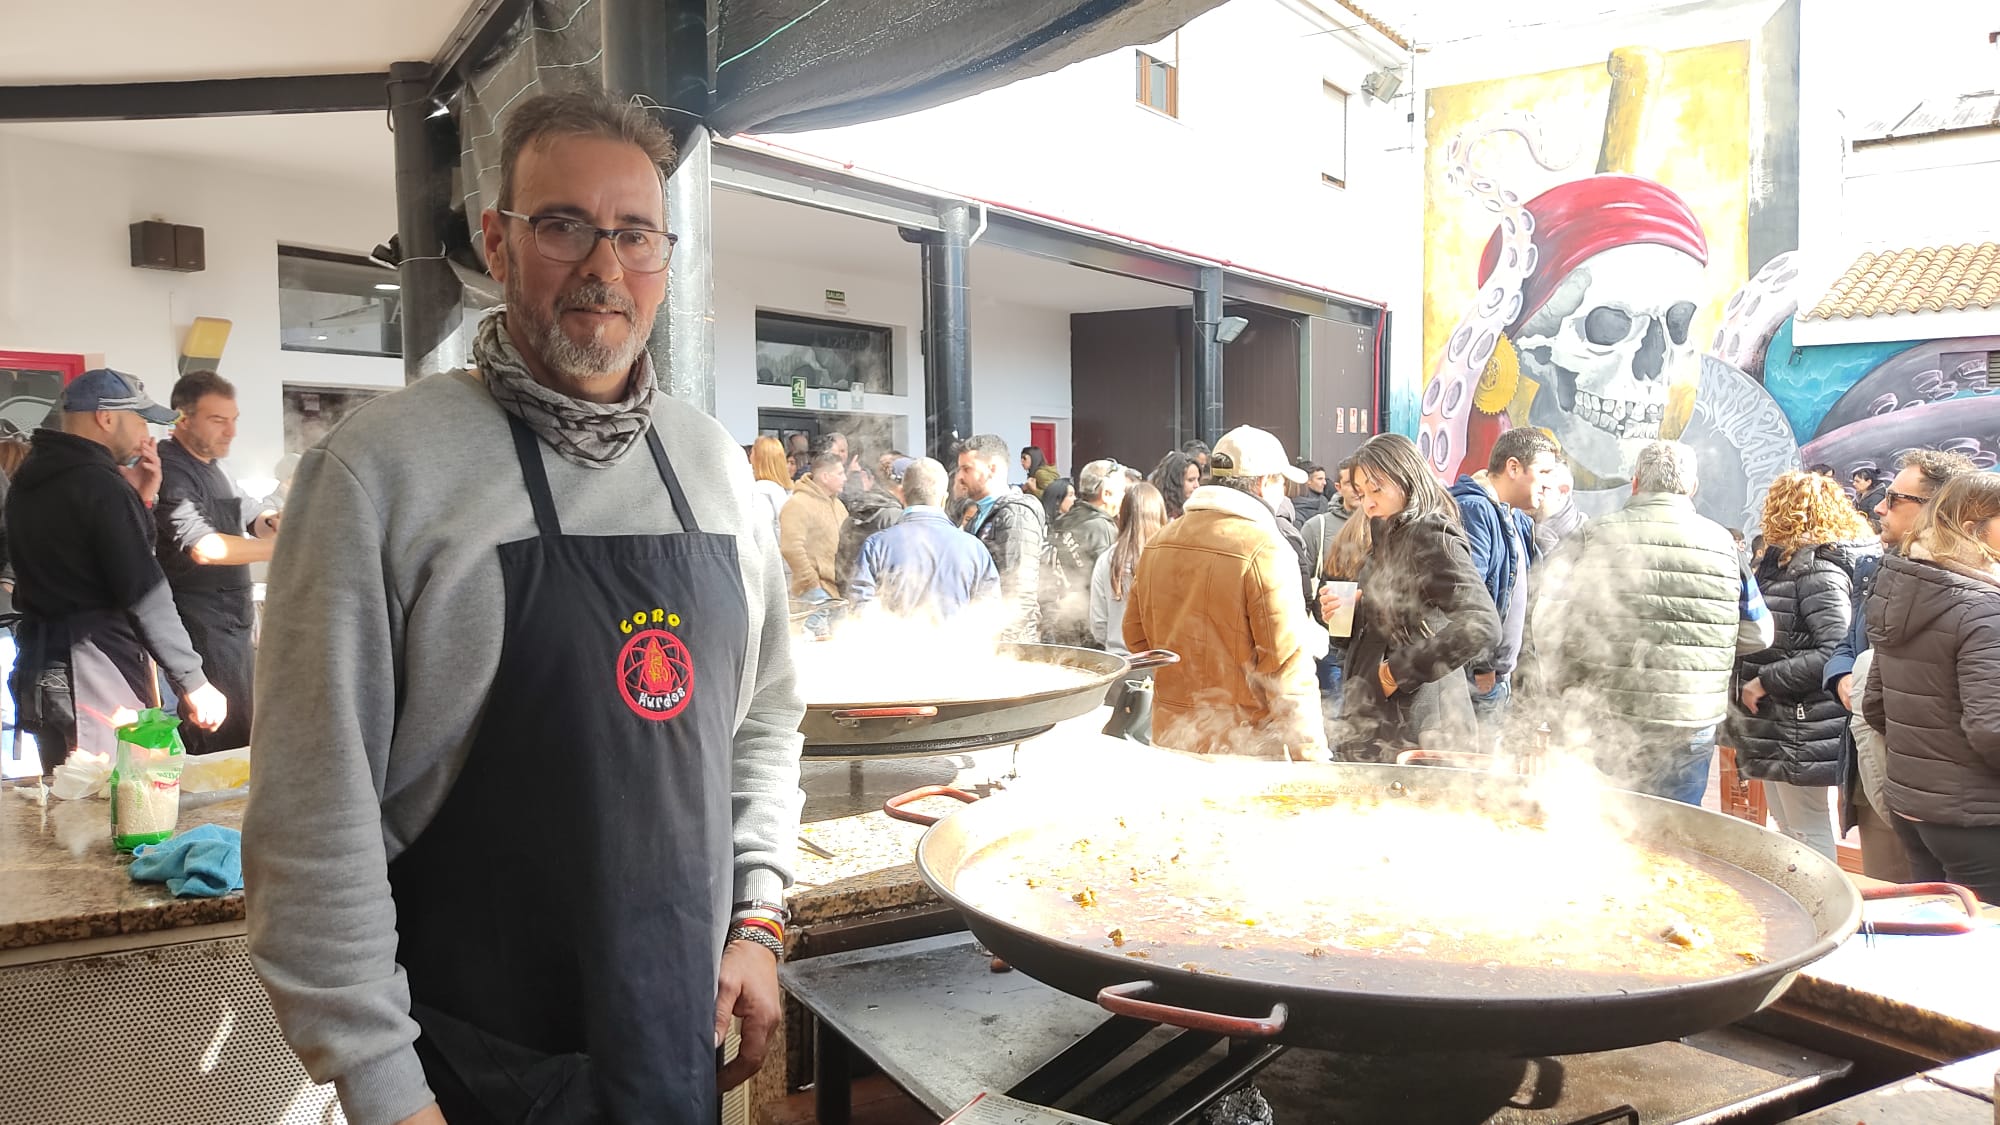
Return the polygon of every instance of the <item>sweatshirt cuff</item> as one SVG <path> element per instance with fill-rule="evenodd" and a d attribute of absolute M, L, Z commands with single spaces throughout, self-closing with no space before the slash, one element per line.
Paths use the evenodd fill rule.
<path fill-rule="evenodd" d="M 754 901 L 779 902 L 783 900 L 787 880 L 776 871 L 765 866 L 750 866 L 740 868 L 736 871 L 734 902 Z"/>
<path fill-rule="evenodd" d="M 209 681 L 202 670 L 197 670 L 181 677 L 169 677 L 178 695 L 184 696 L 208 685 Z"/>
<path fill-rule="evenodd" d="M 335 1087 L 349 1125 L 393 1125 L 421 1111 L 436 1101 L 425 1080 L 421 1063 L 413 1046 L 406 1047 L 357 1065 L 335 1079 Z"/>

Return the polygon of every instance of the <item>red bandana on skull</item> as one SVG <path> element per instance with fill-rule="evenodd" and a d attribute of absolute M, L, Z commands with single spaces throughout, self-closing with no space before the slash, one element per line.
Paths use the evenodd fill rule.
<path fill-rule="evenodd" d="M 1655 244 L 1678 249 L 1706 265 L 1708 252 L 1702 226 L 1684 201 L 1672 190 L 1650 179 L 1620 174 L 1599 174 L 1559 185 L 1540 194 L 1524 206 L 1534 221 L 1533 244 L 1537 254 L 1536 264 L 1523 285 L 1520 311 L 1506 327 L 1510 334 L 1540 309 L 1563 281 L 1582 262 L 1603 251 L 1623 245 Z M 1482 255 L 1479 277 L 1482 286 L 1492 274 L 1502 251 L 1501 232 L 1496 228 Z"/>

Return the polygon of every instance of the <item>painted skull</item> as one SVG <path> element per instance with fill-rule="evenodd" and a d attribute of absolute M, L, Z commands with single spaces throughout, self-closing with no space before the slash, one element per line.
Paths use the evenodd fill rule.
<path fill-rule="evenodd" d="M 1673 384 L 1699 378 L 1691 330 L 1703 281 L 1704 264 L 1675 247 L 1641 243 L 1613 247 L 1587 258 L 1560 281 L 1545 303 L 1513 334 L 1523 371 L 1542 385 L 1531 412 L 1534 423 L 1550 428 L 1575 467 L 1604 482 L 1625 480 L 1641 446 L 1660 436 Z"/>

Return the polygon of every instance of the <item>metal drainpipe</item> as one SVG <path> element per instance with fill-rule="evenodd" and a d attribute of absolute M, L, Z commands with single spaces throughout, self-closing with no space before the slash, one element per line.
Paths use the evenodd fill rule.
<path fill-rule="evenodd" d="M 901 231 L 904 239 L 921 245 L 924 298 L 924 368 L 926 392 L 926 445 L 931 455 L 948 466 L 955 462 L 957 443 L 972 434 L 969 298 L 967 258 L 974 225 L 972 204 L 955 202 L 940 209 L 941 231 Z"/>
<path fill-rule="evenodd" d="M 438 143 L 430 121 L 432 72 L 428 63 L 400 62 L 391 64 L 388 83 L 390 119 L 394 132 L 394 160 L 399 244 L 403 255 L 398 267 L 402 346 L 406 382 L 413 382 L 426 375 L 463 366 L 465 357 L 459 330 L 462 317 L 462 288 L 449 262 L 445 260 L 438 222 L 451 192 L 451 163 Z"/>
<path fill-rule="evenodd" d="M 1223 315 L 1223 273 L 1219 267 L 1204 267 L 1200 272 L 1199 288 L 1194 293 L 1195 360 L 1193 374 L 1194 415 L 1192 420 L 1194 437 L 1212 447 L 1223 433 L 1223 345 L 1217 337 L 1217 327 Z"/>

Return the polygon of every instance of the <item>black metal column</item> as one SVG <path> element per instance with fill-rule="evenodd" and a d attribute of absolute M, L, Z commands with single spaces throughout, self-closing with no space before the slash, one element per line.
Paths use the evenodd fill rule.
<path fill-rule="evenodd" d="M 1224 308 L 1222 269 L 1207 266 L 1200 271 L 1200 286 L 1194 293 L 1195 340 L 1194 345 L 1192 436 L 1212 447 L 1223 433 L 1223 346 L 1217 335 Z"/>
<path fill-rule="evenodd" d="M 448 119 L 431 120 L 433 71 L 428 63 L 400 62 L 391 65 L 388 82 L 390 121 L 393 129 L 398 236 L 402 257 L 398 267 L 402 345 L 406 382 L 413 382 L 426 375 L 464 365 L 459 338 L 463 303 L 461 286 L 444 254 L 440 221 L 449 213 L 455 145 L 441 141 L 437 125 L 449 126 Z"/>
<path fill-rule="evenodd" d="M 1390 311 L 1384 307 L 1377 315 L 1375 326 L 1378 368 L 1375 389 L 1377 407 L 1373 433 L 1385 433 L 1391 430 L 1393 383 L 1390 374 L 1392 336 Z"/>
<path fill-rule="evenodd" d="M 926 446 L 932 456 L 949 466 L 955 463 L 957 443 L 972 434 L 972 419 L 968 273 L 967 266 L 969 241 L 974 222 L 973 207 L 963 203 L 946 205 L 939 213 L 943 230 L 935 232 L 902 231 L 904 238 L 922 245 L 922 276 L 924 295 L 924 357 L 926 396 Z"/>

